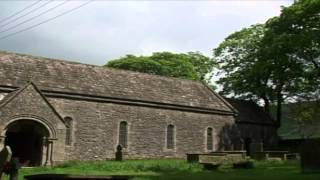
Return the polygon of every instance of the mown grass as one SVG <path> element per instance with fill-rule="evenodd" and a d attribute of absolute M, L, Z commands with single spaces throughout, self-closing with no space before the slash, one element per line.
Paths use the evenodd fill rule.
<path fill-rule="evenodd" d="M 86 162 L 73 161 L 51 168 L 46 167 L 28 168 L 23 168 L 20 172 L 20 179 L 22 180 L 24 175 L 47 173 L 65 174 L 63 173 L 82 175 L 127 175 L 134 176 L 134 180 L 140 180 L 169 179 L 176 180 L 180 179 L 187 180 L 194 180 L 199 179 L 207 180 L 211 179 L 218 180 L 255 180 L 257 179 L 264 180 L 316 180 L 320 179 L 320 174 L 307 174 L 301 173 L 300 167 L 298 161 L 254 161 L 254 168 L 250 169 L 234 169 L 229 165 L 222 166 L 218 170 L 212 171 L 203 170 L 201 165 L 194 163 L 189 164 L 183 160 L 165 159 L 160 160 L 129 160 L 121 162 L 112 161 Z"/>

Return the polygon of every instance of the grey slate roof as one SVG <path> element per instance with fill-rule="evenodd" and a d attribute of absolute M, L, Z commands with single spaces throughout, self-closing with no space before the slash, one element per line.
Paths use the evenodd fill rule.
<path fill-rule="evenodd" d="M 22 87 L 29 81 L 35 83 L 40 90 L 82 94 L 135 100 L 170 104 L 211 109 L 228 112 L 235 112 L 230 104 L 226 102 L 218 95 L 212 91 L 206 86 L 200 82 L 196 81 L 178 79 L 140 73 L 129 71 L 113 69 L 90 65 L 46 58 L 0 51 L 0 86 L 7 87 Z"/>
<path fill-rule="evenodd" d="M 265 112 L 262 108 L 258 106 L 255 102 L 246 100 L 235 99 L 229 98 L 224 98 L 238 111 L 238 115 L 236 117 L 236 121 L 242 123 L 264 124 L 272 125 L 276 125 L 276 123 L 270 115 Z"/>

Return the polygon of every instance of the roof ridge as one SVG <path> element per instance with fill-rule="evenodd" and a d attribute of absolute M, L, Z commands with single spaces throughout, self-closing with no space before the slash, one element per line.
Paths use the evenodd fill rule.
<path fill-rule="evenodd" d="M 235 113 L 236 116 L 238 114 L 238 110 L 235 108 L 226 100 L 211 88 L 206 84 L 203 82 L 202 82 L 205 87 L 209 89 L 211 93 L 212 93 L 218 98 L 228 107 Z"/>
<path fill-rule="evenodd" d="M 0 51 L 0 69 L 5 72 L 0 75 L 3 85 L 8 85 L 18 87 L 22 87 L 25 82 L 32 81 L 36 83 L 41 90 L 73 92 L 75 93 L 99 96 L 104 96 L 107 94 L 111 97 L 125 99 L 131 98 L 135 100 L 140 100 L 161 103 L 173 104 L 181 106 L 199 107 L 227 111 L 234 113 L 236 112 L 231 105 L 225 102 L 223 98 L 216 93 L 203 82 L 199 81 L 181 79 L 131 71 L 109 68 L 93 65 L 89 65 L 81 63 L 77 63 L 47 58 L 37 57 L 29 55 L 24 55 Z M 14 68 L 19 73 L 14 73 L 11 69 Z"/>
<path fill-rule="evenodd" d="M 28 57 L 32 59 L 38 60 L 53 61 L 65 63 L 73 65 L 83 65 L 88 67 L 101 69 L 106 70 L 116 71 L 121 72 L 126 72 L 150 76 L 152 77 L 156 77 L 164 79 L 171 79 L 181 81 L 185 81 L 197 83 L 202 82 L 198 80 L 197 80 L 186 79 L 175 77 L 164 76 L 155 74 L 146 73 L 137 71 L 121 69 L 114 68 L 110 67 L 106 67 L 103 65 L 97 65 L 85 63 L 74 61 L 64 59 L 50 58 L 42 56 L 33 55 L 21 53 L 12 52 L 0 50 L 0 56 L 2 52 L 3 53 L 9 55 L 15 55 Z"/>

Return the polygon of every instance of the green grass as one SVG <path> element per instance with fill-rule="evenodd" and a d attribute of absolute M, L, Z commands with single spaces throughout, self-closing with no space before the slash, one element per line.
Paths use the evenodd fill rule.
<path fill-rule="evenodd" d="M 122 162 L 111 161 L 97 162 L 82 162 L 72 161 L 53 168 L 40 167 L 34 168 L 25 168 L 20 171 L 20 179 L 22 180 L 24 175 L 48 173 L 64 174 L 62 173 L 85 175 L 129 175 L 134 176 L 134 180 L 172 179 L 195 180 L 197 179 L 206 180 L 212 179 L 217 180 L 257 180 L 255 179 L 264 180 L 316 180 L 320 179 L 320 173 L 316 174 L 302 174 L 299 165 L 298 161 L 254 161 L 254 169 L 233 169 L 230 165 L 226 165 L 214 171 L 209 171 L 203 170 L 199 164 L 195 163 L 188 164 L 183 160 L 162 160 L 130 160 Z"/>

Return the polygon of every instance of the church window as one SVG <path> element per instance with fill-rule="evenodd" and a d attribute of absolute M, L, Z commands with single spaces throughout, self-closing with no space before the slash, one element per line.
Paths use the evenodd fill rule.
<path fill-rule="evenodd" d="M 175 139 L 175 129 L 174 125 L 168 125 L 167 130 L 167 149 L 174 149 Z"/>
<path fill-rule="evenodd" d="M 66 145 L 71 145 L 72 143 L 72 118 L 68 116 L 64 118 L 66 126 Z"/>
<path fill-rule="evenodd" d="M 207 150 L 208 150 L 212 151 L 213 149 L 213 130 L 210 126 L 208 129 L 207 127 L 207 133 L 206 131 L 207 135 L 206 137 L 207 139 L 207 144 L 206 142 L 207 146 Z"/>
<path fill-rule="evenodd" d="M 123 121 L 121 123 L 120 121 L 119 134 L 119 143 L 122 147 L 126 148 L 127 146 L 128 129 L 128 125 L 127 122 Z"/>

